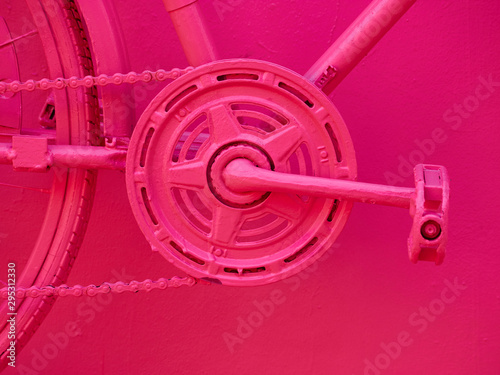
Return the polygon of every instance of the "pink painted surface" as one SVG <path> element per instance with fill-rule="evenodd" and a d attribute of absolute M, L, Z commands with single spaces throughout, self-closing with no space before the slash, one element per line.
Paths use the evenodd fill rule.
<path fill-rule="evenodd" d="M 224 285 L 254 286 L 280 280 L 301 271 L 328 250 L 342 230 L 352 206 L 351 201 L 308 197 L 308 192 L 297 194 L 249 190 L 237 193 L 229 188 L 223 177 L 227 165 L 234 159 L 245 158 L 264 168 L 287 174 L 314 175 L 327 179 L 334 177 L 353 180 L 356 175 L 356 165 L 351 141 L 344 123 L 327 97 L 305 79 L 276 65 L 256 60 L 231 59 L 204 65 L 177 80 L 159 94 L 140 118 L 129 146 L 126 172 L 127 188 L 134 215 L 152 248 L 160 253 L 170 262 L 195 277 Z M 279 85 L 301 89 L 311 103 L 311 107 Z M 326 122 L 338 141 L 335 148 L 325 127 Z M 321 157 L 320 149 L 332 157 Z M 336 153 L 342 156 L 341 161 L 334 157 Z M 182 97 L 190 89 L 192 94 Z"/>
<path fill-rule="evenodd" d="M 412 220 L 404 210 L 357 204 L 335 246 L 310 268 L 281 283 L 246 289 L 214 286 L 134 295 L 115 295 L 92 300 L 60 299 L 38 332 L 17 359 L 26 373 L 64 373 L 78 363 L 75 373 L 209 373 L 287 373 L 418 374 L 422 373 L 497 374 L 500 370 L 499 292 L 496 187 L 498 179 L 500 130 L 497 126 L 500 104 L 500 80 L 498 38 L 499 5 L 484 1 L 473 6 L 449 2 L 438 5 L 423 1 L 416 4 L 336 90 L 333 99 L 346 122 L 355 145 L 360 181 L 412 186 L 412 167 L 421 162 L 446 165 L 452 177 L 452 203 L 448 255 L 442 268 L 425 263 L 410 265 L 403 245 Z M 221 57 L 248 57 L 271 61 L 303 73 L 369 2 L 319 2 L 315 5 L 285 2 L 231 2 L 222 0 L 199 3 L 206 14 Z M 93 218 L 69 284 L 99 283 L 108 279 L 144 279 L 179 274 L 176 269 L 151 251 L 134 220 L 128 204 L 123 176 L 118 172 L 101 171 Z M 186 65 L 161 1 L 141 4 L 128 1 L 115 2 L 134 71 Z M 162 85 L 152 89 L 135 89 L 138 116 Z M 78 331 L 71 330 L 71 322 L 78 322 Z M 161 36 L 157 39 L 146 38 L 153 33 Z"/>

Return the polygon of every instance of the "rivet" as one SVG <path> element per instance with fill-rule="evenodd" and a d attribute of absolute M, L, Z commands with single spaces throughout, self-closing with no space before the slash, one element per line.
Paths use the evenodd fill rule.
<path fill-rule="evenodd" d="M 215 249 L 213 253 L 215 256 L 220 257 L 224 254 L 223 253 L 222 249 Z"/>

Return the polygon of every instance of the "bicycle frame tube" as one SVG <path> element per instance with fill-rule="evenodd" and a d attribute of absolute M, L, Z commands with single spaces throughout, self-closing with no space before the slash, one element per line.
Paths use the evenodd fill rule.
<path fill-rule="evenodd" d="M 327 94 L 328 96 L 336 87 L 367 54 L 408 10 L 417 0 L 374 0 L 343 33 L 309 70 L 304 76 Z"/>
<path fill-rule="evenodd" d="M 14 136 L 12 144 L 0 143 L 0 164 L 13 164 L 14 170 L 28 172 L 48 172 L 50 167 L 78 168 L 93 169 L 111 169 L 124 170 L 127 152 L 128 151 L 119 149 L 94 146 L 50 145 L 47 138 L 40 137 L 18 136 Z"/>
<path fill-rule="evenodd" d="M 337 86 L 410 8 L 417 0 L 374 0 L 306 73 L 304 76 L 329 95 Z M 194 66 L 198 66 L 218 59 L 214 44 L 205 24 L 202 13 L 196 0 L 163 0 L 165 7 L 170 14 L 175 28 L 189 63 Z"/>
<path fill-rule="evenodd" d="M 416 1 L 417 0 L 374 0 L 322 56 L 304 76 L 313 82 L 327 94 L 331 93 L 334 89 Z M 14 164 L 15 169 L 38 170 L 37 165 L 59 165 L 67 167 L 87 167 L 100 168 L 123 169 L 124 152 L 119 150 L 106 150 L 94 158 L 90 157 L 97 148 L 91 147 L 82 147 L 72 150 L 68 148 L 60 148 L 49 145 L 47 140 L 39 139 L 32 140 L 42 150 L 39 163 L 26 161 L 26 166 L 20 160 L 29 160 L 22 157 L 17 160 L 12 151 L 12 144 L 0 144 L 0 164 Z M 216 60 L 217 56 L 214 45 L 205 24 L 201 10 L 196 0 L 163 0 L 165 7 L 170 14 L 189 63 L 195 67 Z M 115 126 L 113 136 L 122 136 L 127 134 L 129 130 L 127 126 L 120 128 Z M 19 136 L 18 145 L 23 145 L 24 139 Z M 45 161 L 47 151 L 52 156 Z M 87 4 L 86 0 L 81 4 Z"/>
<path fill-rule="evenodd" d="M 189 64 L 195 67 L 218 59 L 214 44 L 206 26 L 202 12 L 196 0 L 163 0 L 166 9 L 169 13 Z"/>

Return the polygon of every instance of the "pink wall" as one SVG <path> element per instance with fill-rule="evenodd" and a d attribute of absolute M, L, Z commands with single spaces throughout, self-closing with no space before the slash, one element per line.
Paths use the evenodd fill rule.
<path fill-rule="evenodd" d="M 421 0 L 410 11 L 338 88 L 332 98 L 348 125 L 357 153 L 359 180 L 386 184 L 389 177 L 399 186 L 412 186 L 412 178 L 400 170 L 401 159 L 446 165 L 452 180 L 449 247 L 444 264 L 439 267 L 429 263 L 410 264 L 405 244 L 412 220 L 405 210 L 356 204 L 346 227 L 335 246 L 317 265 L 290 279 L 264 287 L 242 288 L 210 286 L 134 295 L 114 295 L 108 299 L 61 298 L 29 344 L 18 357 L 18 370 L 7 369 L 5 374 L 63 374 L 119 374 L 500 374 L 500 262 L 498 240 L 500 141 L 500 3 L 493 1 L 437 1 Z M 247 57 L 272 61 L 303 73 L 370 1 L 366 0 L 346 1 L 282 1 L 200 0 L 222 57 Z M 102 171 L 100 175 L 93 214 L 87 236 L 68 284 L 98 283 L 119 277 L 131 281 L 181 274 L 157 254 L 153 254 L 135 222 L 127 200 L 123 173 Z M 123 27 L 133 69 L 182 67 L 186 64 L 161 1 L 114 0 Z M 40 353 L 63 331 L 70 320 L 79 323 L 79 335 L 62 341 L 58 356 L 53 360 L 42 359 Z M 425 156 L 417 145 L 434 134 L 442 135 L 428 143 Z M 143 99 L 136 110 L 139 115 L 149 101 Z M 151 99 L 160 88 L 147 92 Z"/>

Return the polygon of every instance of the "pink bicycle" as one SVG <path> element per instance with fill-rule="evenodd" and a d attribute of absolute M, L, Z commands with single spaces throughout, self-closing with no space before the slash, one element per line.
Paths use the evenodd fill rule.
<path fill-rule="evenodd" d="M 14 285 L 3 285 L 2 317 L 16 315 L 15 336 L 5 318 L 1 323 L 0 347 L 2 366 L 7 366 L 14 336 L 15 351 L 20 351 L 40 324 L 59 295 L 91 296 L 101 293 L 158 289 L 198 283 L 251 286 L 274 282 L 303 270 L 330 248 L 344 226 L 354 201 L 407 208 L 414 219 L 408 243 L 410 261 L 427 260 L 442 263 L 447 239 L 448 177 L 444 166 L 416 165 L 414 189 L 356 182 L 356 163 L 353 145 L 342 118 L 327 96 L 410 7 L 416 0 L 375 0 L 303 76 L 269 62 L 244 59 L 219 60 L 196 0 L 163 0 L 192 68 L 124 73 L 127 69 L 110 9 L 104 3 L 87 0 L 28 0 L 12 3 L 2 2 L 0 24 L 0 112 L 0 156 L 4 210 L 0 231 L 4 264 L 16 269 L 17 275 Z M 96 170 L 103 168 L 125 170 L 131 207 L 139 225 L 152 248 L 190 276 L 150 281 L 68 287 L 64 285 L 84 236 L 91 209 L 96 180 Z M 168 81 L 167 85 L 150 104 L 136 125 L 126 121 L 115 102 L 135 82 Z M 7 235 L 21 225 L 26 228 L 21 239 Z M 20 202 L 37 202 L 29 216 Z M 33 186 L 33 173 L 37 173 L 37 185 Z"/>

